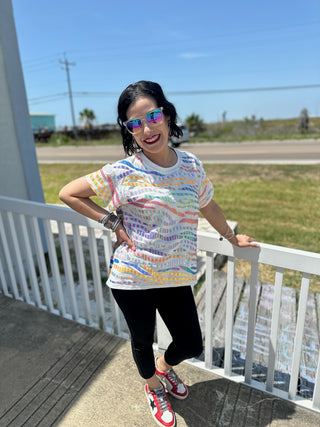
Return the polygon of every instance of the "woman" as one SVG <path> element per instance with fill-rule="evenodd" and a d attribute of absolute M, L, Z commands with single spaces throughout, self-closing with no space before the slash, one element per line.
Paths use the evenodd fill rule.
<path fill-rule="evenodd" d="M 169 136 L 181 136 L 181 130 L 177 125 L 177 114 L 174 106 L 166 98 L 160 86 L 156 82 L 140 81 L 127 87 L 120 96 L 118 104 L 118 122 L 120 126 L 126 158 L 67 184 L 60 192 L 60 199 L 80 213 L 100 222 L 116 233 L 117 241 L 112 268 L 107 282 L 127 322 L 130 332 L 133 356 L 140 374 L 146 380 L 145 391 L 154 420 L 161 426 L 175 426 L 175 416 L 170 405 L 166 392 L 179 399 L 185 399 L 188 394 L 187 387 L 172 368 L 187 358 L 199 356 L 202 351 L 202 338 L 191 286 L 196 283 L 197 255 L 196 235 L 199 211 L 218 232 L 236 246 L 258 246 L 250 236 L 233 234 L 217 204 L 212 200 L 213 189 L 199 160 L 192 154 L 167 147 Z M 164 355 L 154 359 L 152 347 L 157 309 L 172 335 L 172 341 Z M 107 209 L 101 208 L 90 199 L 94 194 L 103 199 Z M 122 209 L 121 219 L 113 213 Z"/>

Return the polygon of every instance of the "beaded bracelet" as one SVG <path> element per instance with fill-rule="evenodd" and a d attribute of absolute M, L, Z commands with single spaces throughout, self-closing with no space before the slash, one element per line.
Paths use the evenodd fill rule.
<path fill-rule="evenodd" d="M 112 213 L 113 212 L 108 212 L 107 214 L 102 217 L 102 218 L 98 220 L 98 222 L 104 225 L 104 224 L 109 218 Z"/>

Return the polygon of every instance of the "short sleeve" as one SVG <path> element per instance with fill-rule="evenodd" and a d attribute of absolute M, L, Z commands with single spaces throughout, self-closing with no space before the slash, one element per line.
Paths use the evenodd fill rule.
<path fill-rule="evenodd" d="M 213 188 L 212 184 L 208 178 L 201 162 L 199 160 L 200 174 L 200 178 L 199 199 L 199 208 L 201 209 L 205 207 L 212 200 L 214 192 L 214 188 Z"/>
<path fill-rule="evenodd" d="M 116 184 L 116 180 L 117 176 L 114 174 L 114 170 L 113 166 L 108 164 L 99 170 L 86 175 L 86 179 L 91 188 L 99 198 L 101 198 L 104 202 L 106 207 L 107 207 L 111 210 L 115 210 L 117 207 L 114 206 L 114 200 Z"/>

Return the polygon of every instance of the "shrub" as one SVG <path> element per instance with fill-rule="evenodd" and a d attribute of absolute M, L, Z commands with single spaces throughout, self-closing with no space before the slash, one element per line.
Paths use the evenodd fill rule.
<path fill-rule="evenodd" d="M 49 143 L 50 143 L 54 145 L 64 145 L 73 141 L 69 136 L 62 134 L 58 134 L 54 133 L 50 136 Z"/>

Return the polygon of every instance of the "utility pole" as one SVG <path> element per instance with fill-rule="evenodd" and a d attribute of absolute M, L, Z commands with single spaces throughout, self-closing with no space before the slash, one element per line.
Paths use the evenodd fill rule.
<path fill-rule="evenodd" d="M 64 60 L 59 60 L 59 62 L 66 68 L 62 68 L 66 70 L 68 86 L 70 105 L 72 118 L 73 126 L 73 131 L 75 139 L 76 140 L 78 140 L 78 137 L 76 127 L 75 116 L 74 112 L 73 101 L 71 85 L 69 69 L 69 66 L 73 66 L 76 65 L 75 62 L 69 62 L 67 59 L 65 53 L 64 56 Z"/>

